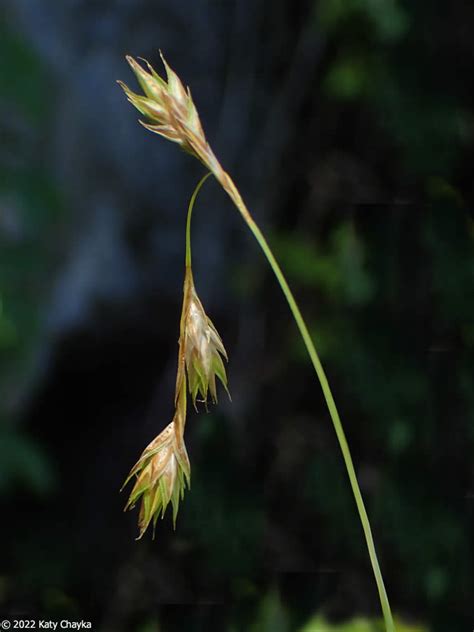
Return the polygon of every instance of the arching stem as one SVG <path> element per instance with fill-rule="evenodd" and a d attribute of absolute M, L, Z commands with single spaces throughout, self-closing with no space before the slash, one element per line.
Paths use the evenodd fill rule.
<path fill-rule="evenodd" d="M 219 165 L 214 172 L 215 177 L 227 193 L 238 210 L 257 241 L 270 265 L 282 291 L 285 296 L 306 348 L 321 386 L 342 454 L 359 515 L 363 530 L 375 579 L 387 632 L 396 632 L 388 598 L 378 560 L 368 515 L 365 506 L 358 482 L 352 458 L 343 427 L 329 383 L 304 319 L 283 273 L 266 239 L 258 226 L 253 219 L 238 190 L 231 178 Z M 194 201 L 202 185 L 210 174 L 207 174 L 197 186 L 192 198 L 188 215 L 188 225 Z"/>
<path fill-rule="evenodd" d="M 196 187 L 192 195 L 189 203 L 186 224 L 186 249 L 185 264 L 187 269 L 191 268 L 192 257 L 191 246 L 191 222 L 193 210 L 196 198 L 205 181 L 212 175 L 209 171 L 199 182 Z"/>

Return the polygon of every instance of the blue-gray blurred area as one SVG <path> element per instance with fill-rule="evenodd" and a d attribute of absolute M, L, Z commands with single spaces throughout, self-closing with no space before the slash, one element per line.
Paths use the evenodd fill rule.
<path fill-rule="evenodd" d="M 101 632 L 206 631 L 294 632 L 379 630 L 380 607 L 360 524 L 335 435 L 320 389 L 283 298 L 250 233 L 216 182 L 207 182 L 197 202 L 193 225 L 193 264 L 197 289 L 228 350 L 231 403 L 222 392 L 218 407 L 189 413 L 185 437 L 192 466 L 192 487 L 181 506 L 175 532 L 169 514 L 158 525 L 154 542 L 149 534 L 137 542 L 136 512 L 122 513 L 127 494 L 119 489 L 142 449 L 171 421 L 184 264 L 184 232 L 187 203 L 204 169 L 176 146 L 144 130 L 115 80 L 137 87 L 123 55 L 142 56 L 159 68 L 159 49 L 191 89 L 209 141 L 267 235 L 300 303 L 327 371 L 348 435 L 393 609 L 410 631 L 463 632 L 474 628 L 474 361 L 474 239 L 472 166 L 474 157 L 473 4 L 393 0 L 237 0 L 60 0 L 1 0 L 0 17 L 0 615 L 27 619 L 88 620 Z"/>

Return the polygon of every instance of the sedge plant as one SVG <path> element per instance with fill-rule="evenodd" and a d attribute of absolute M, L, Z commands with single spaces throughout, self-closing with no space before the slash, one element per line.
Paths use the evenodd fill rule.
<path fill-rule="evenodd" d="M 143 94 L 137 94 L 119 80 L 129 102 L 145 117 L 140 122 L 146 129 L 176 143 L 186 152 L 199 160 L 208 171 L 195 189 L 189 206 L 186 229 L 186 258 L 182 313 L 181 317 L 175 402 L 176 407 L 174 419 L 145 450 L 127 478 L 126 483 L 135 477 L 135 482 L 126 509 L 132 507 L 140 499 L 139 528 L 141 537 L 152 522 L 155 526 L 158 516 L 163 515 L 167 506 L 171 502 L 175 522 L 179 503 L 190 480 L 190 466 L 184 442 L 184 431 L 186 416 L 186 400 L 188 391 L 194 406 L 199 395 L 206 402 L 208 395 L 216 402 L 216 376 L 227 390 L 227 378 L 222 358 L 228 359 L 220 336 L 205 312 L 196 292 L 192 276 L 190 232 L 192 211 L 196 197 L 204 181 L 212 174 L 227 194 L 257 241 L 271 268 L 287 301 L 319 381 L 338 440 L 361 522 L 378 591 L 387 632 L 395 632 L 391 610 L 377 556 L 369 520 L 358 482 L 349 447 L 335 401 L 324 370 L 302 314 L 283 273 L 265 237 L 251 215 L 230 175 L 224 170 L 208 143 L 190 92 L 161 55 L 167 79 L 161 77 L 145 59 L 142 65 L 130 56 L 126 58 L 137 79 Z"/>

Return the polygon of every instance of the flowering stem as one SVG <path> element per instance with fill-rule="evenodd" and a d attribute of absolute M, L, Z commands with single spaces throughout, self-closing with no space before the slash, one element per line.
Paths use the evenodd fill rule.
<path fill-rule="evenodd" d="M 146 61 L 147 71 L 131 57 L 127 56 L 127 60 L 138 79 L 146 96 L 141 96 L 132 92 L 125 84 L 119 82 L 124 90 L 129 101 L 152 123 L 142 122 L 145 128 L 179 144 L 182 148 L 206 165 L 230 197 L 262 249 L 281 287 L 300 332 L 322 388 L 343 456 L 363 528 L 378 589 L 387 632 L 394 632 L 394 625 L 387 596 L 377 558 L 369 521 L 358 483 L 349 449 L 337 408 L 324 371 L 302 315 L 285 278 L 264 236 L 250 214 L 230 176 L 223 170 L 207 141 L 189 90 L 187 92 L 179 78 L 162 57 L 166 70 L 167 80 L 162 79 Z M 181 321 L 181 334 L 183 330 L 185 309 L 189 298 L 189 288 L 192 282 L 190 233 L 192 210 L 197 195 L 209 173 L 199 183 L 194 192 L 189 205 L 186 229 L 186 272 L 185 276 L 183 310 Z M 184 365 L 183 344 L 180 344 L 177 384 L 177 396 L 184 383 Z M 226 380 L 221 379 L 225 385 Z"/>
<path fill-rule="evenodd" d="M 280 267 L 266 239 L 245 205 L 237 188 L 228 174 L 221 169 L 216 169 L 214 175 L 227 193 L 238 210 L 260 246 L 272 269 L 286 298 L 307 350 L 321 386 L 342 453 L 364 533 L 379 595 L 383 615 L 387 632 L 395 632 L 394 624 L 390 606 L 378 560 L 369 520 L 355 471 L 350 451 L 339 414 L 325 373 L 304 319 Z M 204 178 L 199 184 L 193 197 L 193 199 L 204 182 Z"/>

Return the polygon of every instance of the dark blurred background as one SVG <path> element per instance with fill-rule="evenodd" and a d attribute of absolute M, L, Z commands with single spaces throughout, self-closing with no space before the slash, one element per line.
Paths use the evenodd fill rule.
<path fill-rule="evenodd" d="M 136 87 L 123 54 L 144 56 L 159 67 L 158 48 L 193 91 L 210 144 L 236 181 L 279 258 L 310 325 L 342 415 L 368 509 L 393 611 L 416 631 L 462 632 L 474 629 L 474 374 L 474 224 L 472 216 L 474 140 L 474 4 L 418 0 L 204 1 L 141 0 L 2 0 L 0 7 L 0 312 L 0 613 L 40 618 L 89 620 L 103 632 L 369 630 L 381 611 L 363 536 L 328 412 L 281 292 L 243 222 L 215 183 L 208 183 L 198 201 L 193 229 L 195 278 L 198 290 L 228 349 L 231 403 L 224 397 L 209 413 L 189 414 L 186 440 L 192 464 L 192 488 L 182 504 L 175 533 L 168 514 L 155 533 L 135 543 L 137 513 L 121 513 L 127 496 L 118 489 L 143 448 L 171 419 L 184 260 L 184 229 L 187 201 L 203 169 L 173 145 L 144 131 L 114 80 L 119 78 Z"/>

